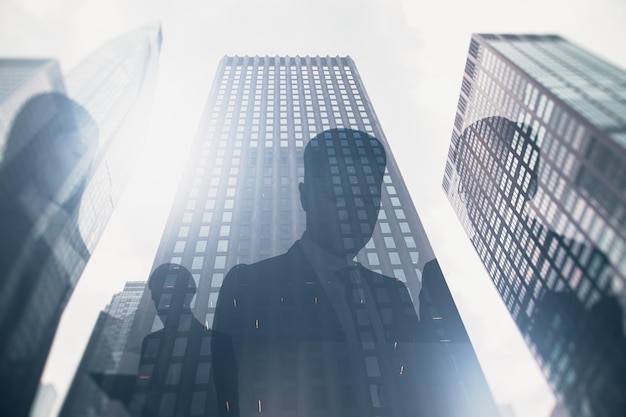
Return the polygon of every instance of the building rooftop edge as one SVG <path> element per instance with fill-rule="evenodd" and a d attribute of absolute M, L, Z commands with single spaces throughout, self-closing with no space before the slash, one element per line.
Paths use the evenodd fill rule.
<path fill-rule="evenodd" d="M 561 41 L 565 40 L 563 37 L 557 34 L 537 34 L 521 33 L 517 34 L 509 33 L 473 33 L 472 36 L 476 36 L 482 38 L 486 40 L 497 40 L 520 41 Z"/>

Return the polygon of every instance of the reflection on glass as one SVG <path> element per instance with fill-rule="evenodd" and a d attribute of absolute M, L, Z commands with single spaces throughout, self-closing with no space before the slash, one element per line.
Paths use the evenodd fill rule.
<path fill-rule="evenodd" d="M 0 166 L 0 355 L 0 388 L 3 393 L 0 402 L 0 415 L 25 415 L 35 391 L 60 315 L 60 310 L 71 287 L 75 269 L 82 269 L 90 254 L 77 228 L 77 215 L 97 144 L 98 130 L 94 121 L 84 108 L 60 93 L 47 93 L 32 97 L 20 109 L 9 132 Z"/>
<path fill-rule="evenodd" d="M 523 124 L 495 116 L 479 120 L 465 129 L 458 146 L 456 166 L 460 179 L 458 191 L 464 201 L 473 232 L 472 240 L 477 248 L 483 248 L 482 255 L 492 267 L 492 276 L 524 335 L 528 336 L 533 351 L 537 355 L 553 386 L 557 388 L 570 409 L 580 410 L 582 416 L 622 416 L 626 411 L 626 344 L 622 328 L 622 310 L 612 286 L 616 271 L 605 254 L 590 242 L 564 236 L 543 224 L 545 217 L 551 215 L 544 210 L 532 215 L 527 206 L 539 191 L 548 195 L 553 191 L 539 188 L 540 154 L 536 133 Z M 495 179 L 493 172 L 502 173 Z"/>

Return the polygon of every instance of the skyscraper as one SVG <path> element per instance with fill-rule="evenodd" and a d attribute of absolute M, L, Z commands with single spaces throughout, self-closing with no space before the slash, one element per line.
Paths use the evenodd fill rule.
<path fill-rule="evenodd" d="M 105 408 L 108 397 L 102 394 L 90 375 L 96 373 L 114 373 L 118 371 L 120 363 L 140 300 L 147 283 L 140 281 L 132 281 L 126 283 L 122 292 L 115 294 L 105 309 L 101 312 L 95 325 L 71 386 L 59 415 L 64 416 L 78 415 L 87 417 L 100 416 Z"/>
<path fill-rule="evenodd" d="M 119 382 L 135 374 L 134 396 L 109 388 L 110 395 L 124 404 L 133 415 L 195 415 L 268 413 L 276 415 L 395 415 L 412 400 L 416 405 L 409 415 L 488 416 L 497 413 L 479 365 L 442 274 L 353 61 L 348 57 L 232 57 L 221 59 L 178 194 L 156 257 L 150 287 L 141 301 Z M 337 291 L 347 298 L 333 301 L 334 293 L 317 272 L 333 263 L 314 262 L 301 257 L 326 252 L 310 242 L 323 235 L 337 238 L 326 246 L 357 252 L 356 263 L 344 258 L 341 262 L 352 268 Z M 238 330 L 231 324 L 227 306 L 247 308 L 250 316 L 250 336 L 286 337 L 284 356 L 266 347 L 267 338 L 246 346 L 230 344 Z M 261 271 L 269 265 L 284 265 L 312 269 L 294 274 L 274 272 L 277 286 L 257 280 L 241 298 L 232 294 L 246 285 L 235 284 L 241 271 Z M 325 167 L 329 188 L 310 191 L 314 166 Z M 326 227 L 312 228 L 325 222 L 314 212 L 333 206 L 338 217 Z M 312 153 L 324 153 L 307 166 L 303 156 L 307 144 L 314 142 Z M 256 297 L 254 307 L 246 307 L 245 297 Z M 348 348 L 334 346 L 336 334 Z M 277 324 L 279 318 L 290 322 L 283 327 Z M 327 321 L 316 314 L 339 318 Z M 400 323 L 410 323 L 402 333 Z M 260 357 L 245 356 L 244 350 Z M 350 217 L 356 224 L 342 222 Z M 321 348 L 320 338 L 329 343 Z M 348 378 L 355 371 L 360 378 Z"/>
<path fill-rule="evenodd" d="M 626 365 L 623 316 L 626 299 L 626 102 L 626 72 L 555 35 L 476 35 L 471 39 L 443 182 L 443 187 L 496 287 L 554 390 L 572 416 L 619 416 L 625 413 Z"/>
<path fill-rule="evenodd" d="M 136 31 L 111 42 L 92 54 L 63 80 L 55 70 L 57 63 L 40 60 L 10 60 L 3 63 L 3 74 L 11 73 L 9 89 L 3 89 L 3 113 L 12 117 L 2 139 L 2 158 L 0 168 L 0 221 L 2 225 L 0 261 L 0 388 L 0 415 L 27 416 L 62 312 L 102 232 L 137 157 L 143 129 L 147 128 L 147 114 L 150 110 L 160 47 L 160 28 L 154 27 Z"/>

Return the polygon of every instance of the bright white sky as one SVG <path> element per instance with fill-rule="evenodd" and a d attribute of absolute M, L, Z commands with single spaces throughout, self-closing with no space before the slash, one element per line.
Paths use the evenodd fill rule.
<path fill-rule="evenodd" d="M 0 57 L 57 57 L 64 73 L 107 40 L 144 25 L 161 20 L 163 28 L 160 75 L 146 149 L 118 207 L 66 310 L 43 381 L 53 383 L 61 399 L 65 394 L 99 312 L 128 280 L 147 280 L 182 168 L 219 60 L 223 55 L 349 55 L 354 59 L 433 246 L 497 402 L 512 405 L 518 417 L 543 417 L 549 413 L 555 401 L 446 199 L 441 183 L 467 50 L 471 33 L 557 33 L 612 62 L 626 68 L 626 3 L 622 0 L 525 0 L 454 0 L 199 0 L 1 0 L 0 5 Z"/>

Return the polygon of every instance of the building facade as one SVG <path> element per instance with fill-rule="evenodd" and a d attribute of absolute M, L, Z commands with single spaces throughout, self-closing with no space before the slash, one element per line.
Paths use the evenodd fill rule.
<path fill-rule="evenodd" d="M 118 372 L 121 361 L 140 300 L 146 287 L 146 283 L 141 281 L 132 281 L 126 283 L 123 290 L 112 297 L 111 301 L 100 314 L 95 325 L 88 343 L 65 400 L 59 416 L 82 416 L 89 417 L 100 416 L 107 405 L 109 398 L 101 393 L 91 375 L 99 373 L 114 373 Z"/>
<path fill-rule="evenodd" d="M 475 35 L 471 39 L 443 182 L 443 188 L 502 298 L 559 399 L 573 416 L 624 416 L 625 369 L 624 310 L 626 303 L 626 224 L 623 219 L 626 201 L 626 72 L 556 35 Z"/>
<path fill-rule="evenodd" d="M 63 79 L 55 69 L 57 64 L 39 60 L 7 60 L 2 65 L 4 75 L 11 71 L 12 89 L 3 89 L 2 113 L 11 119 L 2 140 L 2 158 L 0 166 L 0 209 L 2 226 L 0 266 L 0 359 L 0 383 L 3 394 L 0 398 L 0 415 L 27 416 L 63 310 L 109 218 L 136 159 L 148 121 L 146 117 L 151 107 L 160 46 L 160 27 L 136 31 L 104 45 Z"/>
<path fill-rule="evenodd" d="M 349 57 L 232 57 L 221 59 L 178 194 L 155 259 L 151 288 L 142 298 L 120 374 L 107 376 L 120 382 L 133 375 L 137 378 L 132 397 L 112 389 L 102 388 L 132 415 L 172 416 L 270 413 L 274 415 L 398 415 L 394 399 L 398 394 L 418 404 L 408 415 L 498 415 L 470 342 L 355 65 Z M 251 271 L 287 258 L 303 240 L 307 222 L 300 183 L 305 177 L 304 151 L 312 137 L 326 150 L 333 184 L 324 195 L 344 196 L 333 201 L 352 201 L 362 186 L 377 194 L 373 227 L 362 226 L 367 238 L 352 264 L 360 273 L 396 288 L 389 293 L 384 287 L 367 287 L 357 278 L 352 289 L 354 318 L 344 323 L 354 336 L 353 354 L 337 366 L 347 366 L 352 356 L 361 359 L 351 367 L 362 376 L 346 382 L 328 360 L 305 375 L 302 367 L 287 365 L 295 361 L 292 350 L 283 355 L 287 375 L 283 379 L 267 371 L 278 357 L 239 358 L 241 379 L 258 382 L 241 389 L 238 400 L 222 396 L 225 386 L 214 375 L 230 361 L 228 348 L 220 351 L 223 356 L 213 364 L 220 334 L 232 330 L 225 324 L 218 332 L 213 325 L 229 320 L 216 318 L 217 305 L 243 305 L 221 286 L 249 264 Z M 315 328 L 325 335 L 325 322 L 299 310 L 281 310 L 276 306 L 267 308 L 271 317 L 289 319 L 302 316 L 305 322 L 289 324 L 296 335 Z M 386 341 L 380 330 L 390 325 L 393 312 L 415 318 L 413 327 L 400 336 L 411 342 Z M 312 271 L 295 292 L 309 301 L 312 309 L 327 302 L 324 293 L 314 292 L 323 284 Z M 386 152 L 386 168 L 377 178 L 360 163 L 381 158 L 379 142 Z M 308 346 L 294 337 L 286 340 L 306 358 L 330 357 Z M 380 352 L 396 349 L 419 352 L 410 356 L 411 365 L 394 361 Z M 276 297 L 262 282 L 258 290 L 246 293 L 263 303 L 261 294 Z M 421 375 L 417 385 L 394 385 L 406 375 Z M 274 396 L 277 384 L 287 385 L 280 395 L 294 393 L 279 403 Z M 263 318 L 251 320 L 256 329 L 272 328 Z M 361 199 L 355 198 L 357 216 L 367 218 Z M 248 359 L 260 367 L 257 371 L 242 366 Z M 368 297 L 376 300 L 379 310 L 369 310 Z M 377 331 L 367 328 L 370 319 L 380 326 Z M 279 287 L 293 277 L 278 278 Z M 250 379 L 241 377 L 247 371 L 257 375 Z M 340 208 L 339 217 L 351 215 Z M 238 372 L 226 371 L 226 379 Z M 289 295 L 279 299 L 287 304 Z M 135 346 L 143 346 L 138 356 Z"/>

